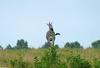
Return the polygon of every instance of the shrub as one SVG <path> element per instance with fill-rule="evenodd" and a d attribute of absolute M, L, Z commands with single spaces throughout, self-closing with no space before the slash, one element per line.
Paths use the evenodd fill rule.
<path fill-rule="evenodd" d="M 93 48 L 100 48 L 100 40 L 97 40 L 91 43 Z"/>
<path fill-rule="evenodd" d="M 11 60 L 10 61 L 10 68 L 32 68 L 32 66 L 30 65 L 28 65 L 30 64 L 22 60 L 22 58 L 19 59 Z"/>
<path fill-rule="evenodd" d="M 67 63 L 68 67 L 69 68 L 91 68 L 91 66 L 88 61 L 85 60 L 80 58 L 79 54 L 78 56 L 72 56 L 68 58 L 67 57 L 67 61 L 68 65 Z"/>
<path fill-rule="evenodd" d="M 64 48 L 83 48 L 79 42 L 77 41 L 73 42 L 67 42 L 64 46 Z"/>
<path fill-rule="evenodd" d="M 94 64 L 94 68 L 100 68 L 100 60 L 95 60 Z"/>
<path fill-rule="evenodd" d="M 35 61 L 35 68 L 67 68 L 66 64 L 60 61 L 58 56 L 56 47 L 55 46 L 51 46 L 48 51 L 45 52 L 45 54 L 40 61 L 37 61 L 38 59 Z"/>

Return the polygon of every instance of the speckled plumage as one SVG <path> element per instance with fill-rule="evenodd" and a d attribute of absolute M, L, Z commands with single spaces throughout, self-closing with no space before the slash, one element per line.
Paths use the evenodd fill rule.
<path fill-rule="evenodd" d="M 56 35 L 60 35 L 60 33 L 55 33 L 53 28 L 52 23 L 49 22 L 49 24 L 46 24 L 49 26 L 49 30 L 46 35 L 47 42 L 51 44 L 49 45 L 54 45 L 55 37 Z"/>

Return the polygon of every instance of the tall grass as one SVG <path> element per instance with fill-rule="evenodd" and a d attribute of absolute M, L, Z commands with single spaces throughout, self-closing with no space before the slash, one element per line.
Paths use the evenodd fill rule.
<path fill-rule="evenodd" d="M 25 50 L 27 49 L 13 50 L 0 50 L 0 67 L 15 68 L 22 68 L 22 67 L 26 68 L 24 67 L 29 68 L 58 68 L 56 67 L 61 68 L 81 68 L 85 66 L 86 66 L 85 68 L 96 68 L 100 68 L 100 49 L 95 49 L 91 48 L 85 49 L 58 49 L 54 47 L 52 47 L 48 49 L 29 49 Z"/>

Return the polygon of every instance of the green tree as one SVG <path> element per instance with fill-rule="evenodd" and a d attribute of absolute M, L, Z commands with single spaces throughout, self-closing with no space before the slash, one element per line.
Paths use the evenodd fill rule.
<path fill-rule="evenodd" d="M 49 48 L 50 46 L 51 45 L 47 42 L 45 42 L 45 44 L 41 47 L 44 48 Z"/>
<path fill-rule="evenodd" d="M 78 41 L 74 41 L 76 42 L 69 42 L 71 43 L 67 42 L 64 47 L 65 48 L 83 48 Z"/>
<path fill-rule="evenodd" d="M 95 48 L 100 48 L 100 40 L 95 40 L 97 41 L 92 42 L 92 47 Z"/>
<path fill-rule="evenodd" d="M 12 49 L 11 45 L 9 43 L 8 46 L 7 45 L 6 49 Z"/>
<path fill-rule="evenodd" d="M 45 44 L 41 47 L 44 48 L 49 48 L 51 45 L 49 43 L 45 42 Z M 54 47 L 59 48 L 59 45 L 57 44 L 54 45 L 56 46 Z"/>
<path fill-rule="evenodd" d="M 0 44 L 0 50 L 4 49 L 3 48 Z"/>
<path fill-rule="evenodd" d="M 23 40 L 22 38 L 21 40 L 17 40 L 16 48 L 19 49 L 28 48 L 28 42 Z"/>
<path fill-rule="evenodd" d="M 68 42 L 67 42 L 64 47 L 65 48 L 71 48 L 71 44 Z"/>
<path fill-rule="evenodd" d="M 54 45 L 56 46 L 54 47 L 59 48 L 59 45 L 57 44 Z"/>
<path fill-rule="evenodd" d="M 75 48 L 82 48 L 82 47 L 79 42 L 75 41 L 73 44 Z"/>

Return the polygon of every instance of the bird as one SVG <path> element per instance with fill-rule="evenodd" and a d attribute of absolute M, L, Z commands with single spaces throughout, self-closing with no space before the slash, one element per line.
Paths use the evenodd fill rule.
<path fill-rule="evenodd" d="M 60 35 L 60 33 L 55 33 L 55 31 L 54 30 L 51 22 L 50 22 L 46 25 L 48 25 L 49 29 L 46 34 L 47 43 L 50 45 L 54 45 L 55 40 L 55 36 L 58 35 Z"/>

